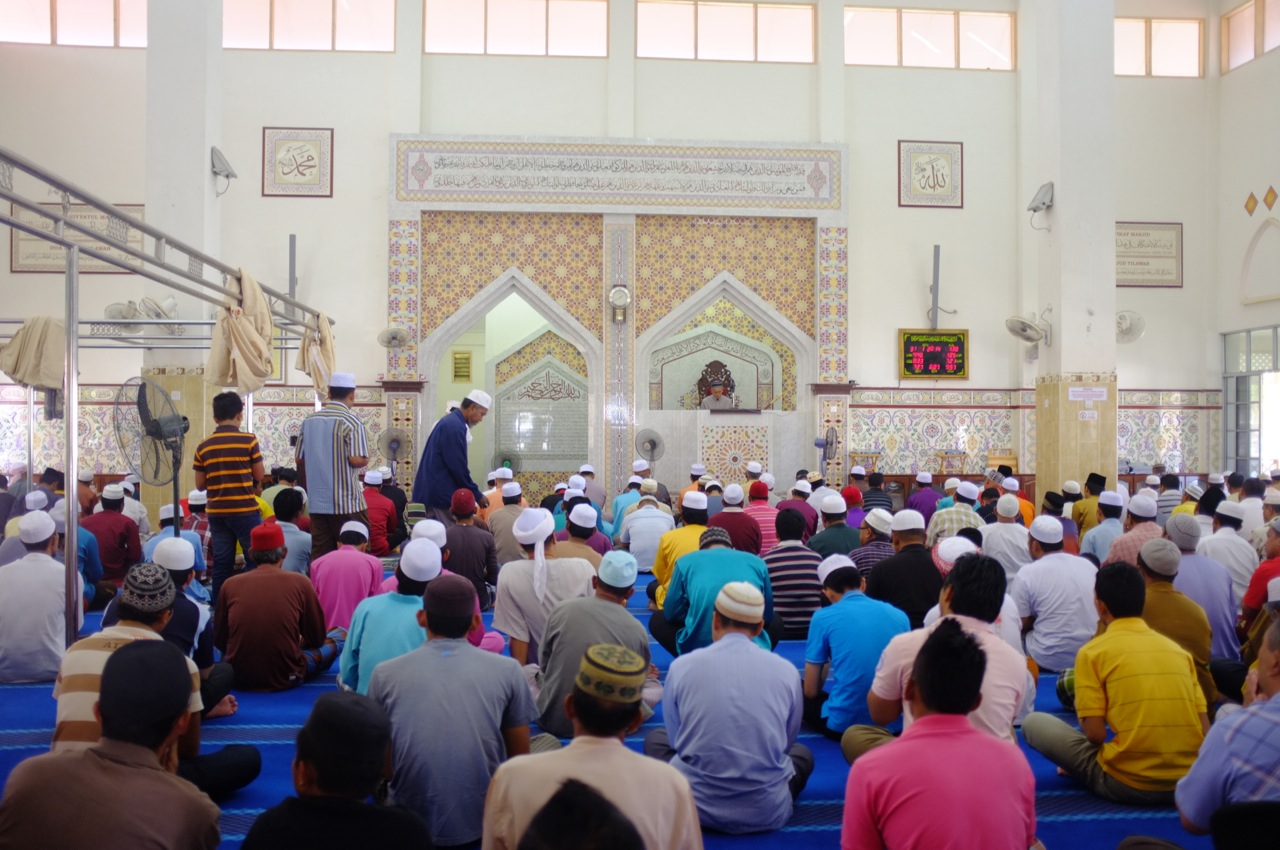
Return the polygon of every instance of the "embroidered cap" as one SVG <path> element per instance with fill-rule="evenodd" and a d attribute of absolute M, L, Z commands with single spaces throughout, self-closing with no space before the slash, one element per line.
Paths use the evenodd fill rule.
<path fill-rule="evenodd" d="M 648 667 L 642 656 L 631 650 L 614 644 L 597 644 L 588 648 L 581 660 L 575 686 L 586 694 L 608 702 L 627 704 L 640 702 Z"/>

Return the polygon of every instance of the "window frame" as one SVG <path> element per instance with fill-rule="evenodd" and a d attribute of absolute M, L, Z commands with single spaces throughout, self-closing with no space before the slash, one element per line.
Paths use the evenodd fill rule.
<path fill-rule="evenodd" d="M 268 34 L 268 45 L 264 47 L 231 47 L 223 44 L 221 49 L 236 51 L 275 52 L 293 54 L 320 53 L 336 53 L 358 55 L 390 55 L 396 52 L 398 44 L 399 3 L 391 0 L 392 14 L 391 33 L 393 42 L 388 50 L 358 50 L 347 48 L 337 48 L 338 14 L 338 4 L 341 0 L 331 0 L 330 48 L 279 48 L 275 46 L 275 8 L 276 0 L 266 0 L 267 4 Z"/>
<path fill-rule="evenodd" d="M 1132 74 L 1118 74 L 1114 76 L 1135 79 L 1151 78 L 1156 79 L 1182 79 L 1186 80 L 1205 79 L 1207 71 L 1207 38 L 1208 28 L 1206 19 L 1197 18 L 1149 17 L 1117 15 L 1115 21 L 1141 21 L 1144 25 L 1144 73 L 1140 75 Z M 1153 74 L 1152 69 L 1152 23 L 1197 23 L 1199 28 L 1198 45 L 1198 74 L 1194 76 Z"/>
<path fill-rule="evenodd" d="M 636 34 L 633 57 L 637 61 L 676 61 L 749 64 L 771 66 L 814 66 L 819 61 L 818 0 L 810 2 L 789 2 L 785 0 L 634 0 L 634 30 Z M 704 2 L 708 5 L 752 6 L 753 30 L 752 59 L 733 59 L 703 58 L 698 56 L 698 5 Z M 641 5 L 657 5 L 670 4 L 688 5 L 693 7 L 693 39 L 694 55 L 690 57 L 663 57 L 641 56 L 639 52 L 639 18 Z M 793 60 L 759 60 L 759 10 L 761 6 L 774 8 L 787 7 L 809 8 L 811 15 L 811 59 L 807 61 Z"/>
<path fill-rule="evenodd" d="M 1220 19 L 1220 38 L 1221 42 L 1220 65 L 1220 73 L 1224 76 L 1254 61 L 1267 53 L 1280 49 L 1280 47 L 1273 47 L 1270 51 L 1265 48 L 1266 28 L 1266 0 L 1247 0 L 1222 15 Z M 1235 68 L 1229 67 L 1230 55 L 1229 20 L 1244 11 L 1251 4 L 1253 8 L 1254 31 L 1253 36 L 1253 55 Z"/>
<path fill-rule="evenodd" d="M 108 49 L 145 50 L 146 46 L 120 45 L 120 33 L 121 15 L 120 6 L 121 0 L 111 0 L 112 6 L 112 44 L 102 45 L 63 44 L 58 41 L 58 0 L 48 0 L 50 21 L 49 41 L 45 42 L 23 41 L 10 41 L 0 38 L 0 44 L 19 44 L 35 46 L 68 47 L 86 49 Z"/>
<path fill-rule="evenodd" d="M 484 14 L 482 28 L 485 51 L 478 53 L 446 51 L 428 51 L 426 45 L 427 11 L 427 0 L 422 0 L 423 9 L 422 46 L 422 54 L 426 56 L 464 56 L 469 57 L 492 56 L 527 59 L 575 59 L 598 60 L 608 59 L 612 30 L 609 9 L 612 0 L 603 0 L 606 12 L 605 21 L 604 53 L 600 55 L 562 54 L 553 54 L 549 52 L 551 34 L 550 19 L 550 0 L 542 0 L 544 7 L 544 52 L 540 54 L 490 52 L 488 48 L 489 32 L 488 28 L 489 12 L 489 0 L 483 0 Z"/>
<path fill-rule="evenodd" d="M 861 5 L 843 5 L 842 11 L 852 10 L 891 11 L 896 13 L 896 47 L 897 63 L 893 65 L 850 62 L 842 55 L 842 61 L 845 68 L 905 68 L 930 71 L 957 71 L 987 73 L 1016 73 L 1019 69 L 1017 13 L 999 10 L 965 9 L 938 9 Z M 903 65 L 903 33 L 902 16 L 904 12 L 913 13 L 948 14 L 952 16 L 955 64 L 951 67 L 937 66 Z M 987 68 L 968 68 L 961 65 L 961 46 L 960 15 L 1003 16 L 1010 20 L 1010 69 Z M 842 27 L 842 41 L 845 34 Z"/>

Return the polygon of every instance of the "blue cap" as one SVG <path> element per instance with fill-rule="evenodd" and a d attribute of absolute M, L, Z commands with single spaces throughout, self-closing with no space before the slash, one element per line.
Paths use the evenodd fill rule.
<path fill-rule="evenodd" d="M 637 579 L 638 569 L 637 559 L 628 552 L 623 550 L 611 550 L 602 557 L 598 572 L 598 576 L 601 582 L 611 587 L 622 589 L 631 588 Z"/>

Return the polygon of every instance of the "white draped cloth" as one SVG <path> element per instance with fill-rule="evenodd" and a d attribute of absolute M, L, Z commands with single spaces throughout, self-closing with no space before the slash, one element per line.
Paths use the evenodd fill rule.
<path fill-rule="evenodd" d="M 0 345 L 0 370 L 18 384 L 44 389 L 61 389 L 64 384 L 64 373 L 66 348 L 65 325 L 64 320 L 41 316 L 28 319 L 18 330 L 8 344 Z"/>
<path fill-rule="evenodd" d="M 272 340 L 274 332 L 270 304 L 259 286 L 249 273 L 240 269 L 240 280 L 230 279 L 227 287 L 240 296 L 239 303 L 229 296 L 226 306 L 217 311 L 212 334 L 209 359 L 205 371 L 205 381 L 216 386 L 235 386 L 241 394 L 250 394 L 261 388 L 272 373 Z"/>
<path fill-rule="evenodd" d="M 295 365 L 296 368 L 311 377 L 315 388 L 318 392 L 327 393 L 330 378 L 335 368 L 335 350 L 330 322 L 324 313 L 319 313 L 316 318 L 318 330 L 308 330 L 303 334 Z"/>

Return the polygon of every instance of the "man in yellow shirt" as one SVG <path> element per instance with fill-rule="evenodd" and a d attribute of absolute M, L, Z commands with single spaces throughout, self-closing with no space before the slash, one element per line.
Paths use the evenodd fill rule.
<path fill-rule="evenodd" d="M 1199 499 L 1204 495 L 1204 489 L 1199 483 L 1190 483 L 1183 489 L 1182 501 L 1178 506 L 1173 509 L 1172 514 L 1184 514 L 1195 517 Z"/>
<path fill-rule="evenodd" d="M 1081 540 L 1083 540 L 1085 533 L 1093 528 L 1099 521 L 1097 512 L 1099 495 L 1106 489 L 1106 477 L 1095 473 L 1089 473 L 1084 486 L 1085 496 L 1074 503 L 1071 516 L 1079 528 Z"/>
<path fill-rule="evenodd" d="M 654 581 L 648 585 L 647 592 L 650 602 L 650 609 L 656 612 L 662 611 L 668 586 L 677 560 L 684 555 L 698 550 L 701 533 L 706 530 L 708 518 L 708 503 L 706 494 L 696 489 L 682 493 L 681 508 L 684 524 L 662 535 L 655 558 L 653 569 Z"/>
<path fill-rule="evenodd" d="M 1136 566 L 1117 562 L 1100 569 L 1095 586 L 1095 604 L 1106 631 L 1080 648 L 1075 666 L 1075 704 L 1081 732 L 1051 714 L 1033 712 L 1023 720 L 1023 734 L 1028 744 L 1099 796 L 1125 805 L 1168 805 L 1173 803 L 1175 785 L 1193 765 L 1209 725 L 1205 697 L 1196 678 L 1192 656 L 1171 640 L 1154 631 L 1142 620 L 1147 587 Z M 1106 741 L 1108 727 L 1115 733 L 1112 741 Z"/>

